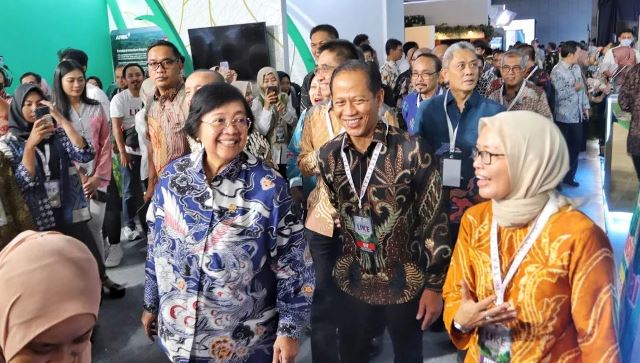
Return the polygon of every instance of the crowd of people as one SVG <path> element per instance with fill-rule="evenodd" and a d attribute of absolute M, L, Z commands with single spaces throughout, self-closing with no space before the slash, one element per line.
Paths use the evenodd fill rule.
<path fill-rule="evenodd" d="M 107 270 L 120 264 L 124 254 L 119 240 L 147 239 L 142 327 L 150 339 L 158 338 L 164 352 L 172 362 L 294 362 L 303 336 L 310 335 L 312 362 L 369 362 L 386 328 L 391 338 L 396 363 L 423 362 L 423 331 L 445 329 L 456 348 L 466 352 L 465 362 L 574 361 L 616 362 L 620 359 L 615 328 L 612 249 L 606 234 L 559 192 L 564 187 L 579 187 L 575 177 L 586 136 L 604 139 L 604 98 L 619 91 L 621 108 L 633 113 L 628 148 L 640 177 L 640 58 L 630 30 L 619 32 L 620 45 L 598 47 L 579 42 L 516 44 L 507 51 L 491 49 L 484 40 L 439 45 L 431 49 L 389 38 L 382 67 L 366 33 L 344 41 L 332 25 L 314 26 L 309 39 L 316 66 L 298 85 L 284 72 L 264 66 L 253 81 L 239 81 L 233 69 L 197 69 L 185 78 L 185 56 L 170 41 L 158 40 L 147 48 L 147 64 L 122 64 L 115 67 L 115 83 L 105 91 L 99 78 L 87 76 L 89 56 L 79 48 L 60 50 L 51 88 L 39 74 L 26 72 L 11 96 L 5 90 L 7 75 L 0 69 L 0 320 L 0 362 L 91 360 L 89 339 L 96 323 L 100 298 L 122 298 L 126 288 L 108 278 Z"/>

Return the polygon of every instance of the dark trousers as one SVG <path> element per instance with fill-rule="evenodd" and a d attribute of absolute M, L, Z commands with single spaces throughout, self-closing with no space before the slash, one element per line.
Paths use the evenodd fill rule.
<path fill-rule="evenodd" d="M 632 160 L 633 162 L 634 168 L 636 172 L 638 180 L 640 180 L 640 155 L 631 155 Z"/>
<path fill-rule="evenodd" d="M 129 155 L 131 162 L 131 168 L 125 167 L 121 167 L 122 181 L 122 200 L 123 206 L 122 223 L 132 229 L 135 229 L 135 219 L 138 209 L 144 204 L 142 186 L 140 178 L 140 170 L 141 156 L 135 155 Z M 144 225 L 146 216 L 138 214 L 137 216 L 141 224 Z"/>
<path fill-rule="evenodd" d="M 336 231 L 333 238 L 322 235 L 305 228 L 305 235 L 313 260 L 315 275 L 315 288 L 312 305 L 311 318 L 311 339 L 312 359 L 313 363 L 326 363 L 339 362 L 338 355 L 338 337 L 337 333 L 339 304 L 338 299 L 338 291 L 332 276 L 332 272 L 335 264 L 340 244 Z M 342 362 L 350 362 L 343 359 Z"/>
<path fill-rule="evenodd" d="M 419 296 L 408 302 L 403 304 L 377 306 L 368 304 L 341 292 L 340 294 L 342 302 L 340 309 L 343 313 L 340 322 L 339 333 L 341 361 L 351 363 L 369 363 L 370 343 L 375 331 L 375 326 L 381 319 L 387 328 L 392 342 L 394 353 L 394 363 L 423 363 L 422 344 L 423 333 L 420 327 L 420 322 L 416 318 L 418 308 Z"/>
<path fill-rule="evenodd" d="M 107 197 L 105 217 L 103 223 L 103 235 L 108 238 L 110 245 L 120 244 L 121 216 L 122 201 L 119 195 L 115 179 L 112 174 L 111 180 L 107 190 Z"/>
<path fill-rule="evenodd" d="M 564 181 L 574 181 L 578 165 L 578 158 L 583 141 L 583 129 L 584 125 L 581 123 L 566 123 L 558 122 L 556 123 L 564 137 L 568 147 L 569 155 L 570 168 L 564 178 Z"/>
<path fill-rule="evenodd" d="M 66 235 L 74 238 L 80 241 L 87 246 L 97 263 L 100 277 L 102 279 L 106 278 L 105 266 L 91 231 L 87 223 L 88 222 L 78 222 L 80 223 L 66 224 L 53 229 L 54 230 Z"/>

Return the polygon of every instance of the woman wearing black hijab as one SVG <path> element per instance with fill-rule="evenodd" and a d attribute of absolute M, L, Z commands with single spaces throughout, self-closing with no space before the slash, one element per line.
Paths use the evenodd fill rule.
<path fill-rule="evenodd" d="M 97 260 L 104 285 L 112 297 L 124 296 L 124 289 L 110 281 L 106 275 L 102 261 L 91 233 L 86 223 L 90 216 L 88 206 L 76 168 L 93 160 L 95 155 L 94 149 L 74 128 L 69 120 L 60 113 L 45 97 L 43 92 L 37 85 L 25 84 L 16 89 L 9 113 L 9 132 L 0 138 L 0 151 L 11 163 L 18 187 L 24 198 L 38 230 L 54 230 L 73 237 L 85 243 Z M 45 106 L 51 115 L 45 115 L 40 111 L 37 118 L 35 110 Z"/>

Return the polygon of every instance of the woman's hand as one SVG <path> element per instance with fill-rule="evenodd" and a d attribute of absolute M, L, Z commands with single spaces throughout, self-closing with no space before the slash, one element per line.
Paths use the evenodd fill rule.
<path fill-rule="evenodd" d="M 277 102 L 276 106 L 276 110 L 280 113 L 284 113 L 286 110 L 286 106 L 281 102 Z"/>
<path fill-rule="evenodd" d="M 500 305 L 489 308 L 495 301 L 495 295 L 490 296 L 478 302 L 473 299 L 471 295 L 468 287 L 465 281 L 461 281 L 461 303 L 454 317 L 454 321 L 461 325 L 464 330 L 473 330 L 482 326 L 500 323 L 504 323 L 512 320 L 516 318 L 516 311 L 511 307 L 509 303 L 504 303 Z"/>
<path fill-rule="evenodd" d="M 142 314 L 141 319 L 145 335 L 152 341 L 155 341 L 155 336 L 157 336 L 157 315 L 154 314 L 145 310 Z"/>
<path fill-rule="evenodd" d="M 50 115 L 60 124 L 62 124 L 69 121 L 54 107 L 54 106 L 51 102 L 46 100 L 44 100 L 40 101 L 41 104 L 47 106 L 49 109 Z"/>
<path fill-rule="evenodd" d="M 39 143 L 48 138 L 55 132 L 55 128 L 52 122 L 49 122 L 46 117 L 44 117 L 35 121 L 26 143 L 26 147 L 35 148 Z"/>
<path fill-rule="evenodd" d="M 299 344 L 298 346 L 298 341 L 292 338 L 284 336 L 278 336 L 274 344 L 273 363 L 294 363 L 295 358 L 298 354 Z"/>
<path fill-rule="evenodd" d="M 95 176 L 93 176 L 86 178 L 83 182 L 83 189 L 85 194 L 87 198 L 90 198 L 95 192 L 99 186 L 101 182 L 99 178 Z"/>
<path fill-rule="evenodd" d="M 273 105 L 276 104 L 278 101 L 278 96 L 277 92 L 270 92 L 265 96 L 264 100 L 264 104 L 263 105 L 264 109 L 270 109 L 272 104 Z"/>

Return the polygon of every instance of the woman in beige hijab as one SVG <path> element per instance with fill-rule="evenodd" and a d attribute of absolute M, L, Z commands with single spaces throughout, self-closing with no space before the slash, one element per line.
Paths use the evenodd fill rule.
<path fill-rule="evenodd" d="M 464 216 L 443 290 L 445 326 L 458 349 L 468 350 L 465 362 L 491 361 L 502 362 L 578 362 L 586 360 L 596 362 L 618 362 L 619 356 L 613 314 L 613 257 L 610 244 L 604 232 L 555 190 L 569 167 L 567 146 L 558 128 L 548 119 L 530 111 L 513 111 L 480 120 L 474 165 L 480 195 L 488 201 L 468 209 Z"/>
<path fill-rule="evenodd" d="M 91 361 L 90 337 L 97 319 L 101 293 L 101 285 L 96 262 L 89 250 L 83 243 L 73 238 L 54 232 L 40 232 L 28 231 L 20 234 L 5 247 L 0 254 L 0 362 L 15 363 L 56 362 L 73 362 L 86 363 Z"/>

